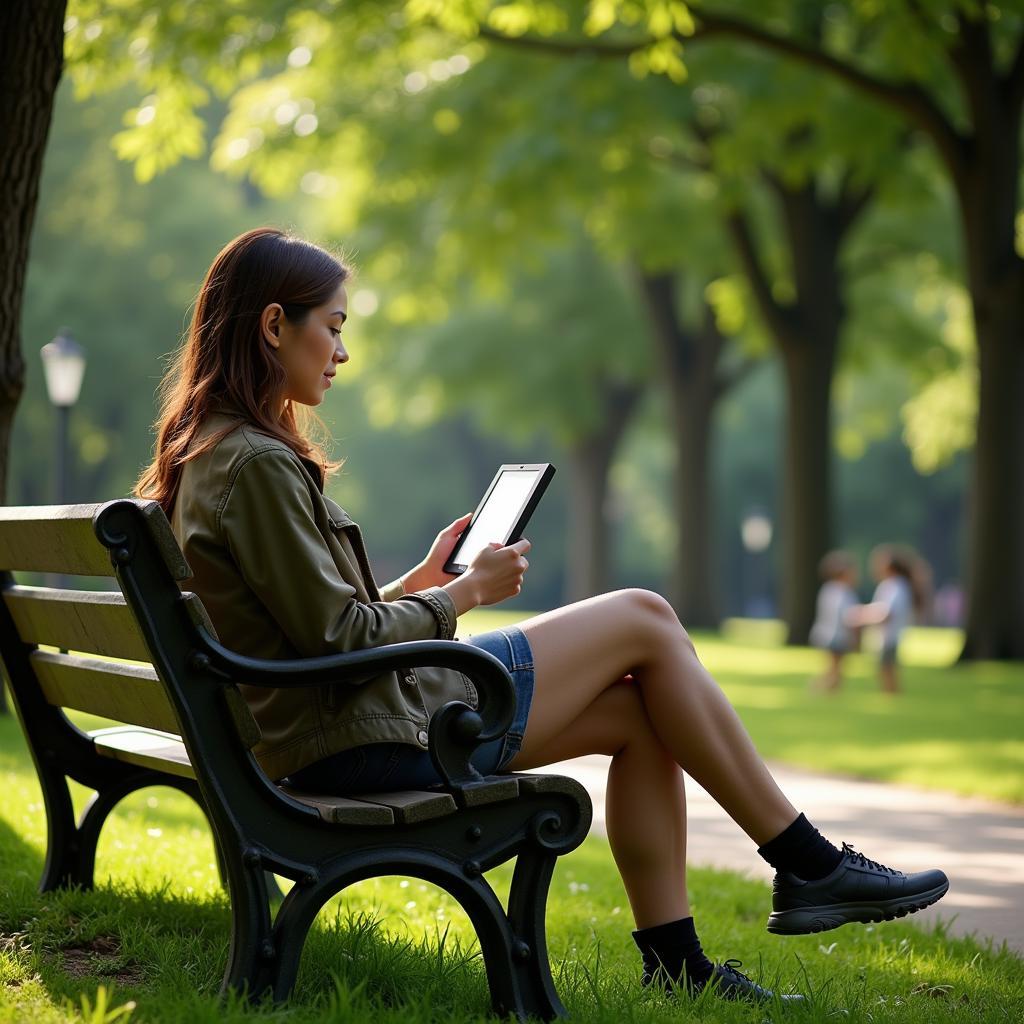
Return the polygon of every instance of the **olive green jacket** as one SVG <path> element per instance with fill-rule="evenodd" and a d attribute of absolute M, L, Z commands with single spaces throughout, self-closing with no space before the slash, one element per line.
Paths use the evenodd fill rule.
<path fill-rule="evenodd" d="M 229 648 L 252 657 L 272 659 L 318 656 L 413 640 L 453 637 L 457 614 L 450 596 L 440 587 L 405 596 L 400 582 L 377 590 L 358 527 L 341 507 L 322 493 L 320 467 L 301 458 L 284 443 L 223 411 L 212 414 L 200 429 L 200 439 L 237 421 L 239 425 L 210 450 L 185 464 L 171 517 L 172 529 L 194 574 L 187 586 L 200 596 L 221 641 Z M 253 751 L 263 769 L 274 781 L 330 754 L 361 744 L 394 740 L 426 748 L 428 717 L 446 702 L 458 699 L 477 705 L 476 689 L 463 674 L 447 669 L 426 668 L 400 673 L 393 672 L 318 688 L 282 689 L 240 687 L 263 735 Z"/>

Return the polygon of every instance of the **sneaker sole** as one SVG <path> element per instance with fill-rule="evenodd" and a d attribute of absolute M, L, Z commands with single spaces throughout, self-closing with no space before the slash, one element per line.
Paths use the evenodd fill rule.
<path fill-rule="evenodd" d="M 949 885 L 947 881 L 934 889 L 908 897 L 874 902 L 861 902 L 810 907 L 771 913 L 768 920 L 767 929 L 769 933 L 785 935 L 809 934 L 831 930 L 848 923 L 876 923 L 895 919 L 923 909 L 935 903 L 948 891 Z"/>

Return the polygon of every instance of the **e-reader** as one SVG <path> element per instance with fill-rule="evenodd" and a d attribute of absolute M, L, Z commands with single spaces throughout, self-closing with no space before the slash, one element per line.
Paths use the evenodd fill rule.
<path fill-rule="evenodd" d="M 497 542 L 505 546 L 518 540 L 555 472 L 552 464 L 507 464 L 500 466 L 474 513 L 470 523 L 461 535 L 443 568 L 445 572 L 457 575 L 464 573 L 475 556 L 492 542 Z"/>

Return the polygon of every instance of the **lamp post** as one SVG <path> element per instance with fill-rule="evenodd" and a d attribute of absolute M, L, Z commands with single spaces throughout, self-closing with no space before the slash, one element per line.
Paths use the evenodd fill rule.
<path fill-rule="evenodd" d="M 62 328 L 56 337 L 42 348 L 41 353 L 48 396 L 58 413 L 55 478 L 55 497 L 58 504 L 67 503 L 69 424 L 71 408 L 78 400 L 86 363 L 84 350 L 73 338 L 67 328 Z"/>
<path fill-rule="evenodd" d="M 773 533 L 773 523 L 769 516 L 761 509 L 752 509 L 742 519 L 740 532 L 743 546 L 748 555 L 748 560 L 751 566 L 750 577 L 751 594 L 749 604 L 755 615 L 762 607 L 767 614 L 770 603 L 766 591 L 767 576 L 763 582 L 758 567 L 763 560 L 765 552 L 771 544 Z"/>

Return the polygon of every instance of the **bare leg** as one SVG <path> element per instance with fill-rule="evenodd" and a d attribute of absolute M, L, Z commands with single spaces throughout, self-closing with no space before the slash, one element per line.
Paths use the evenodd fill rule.
<path fill-rule="evenodd" d="M 834 691 L 839 690 L 842 682 L 842 654 L 831 650 L 829 653 L 830 662 L 827 677 L 828 689 Z"/>
<path fill-rule="evenodd" d="M 523 747 L 511 767 L 547 763 L 540 759 L 602 693 L 629 673 L 635 678 L 654 733 L 673 760 L 701 784 L 759 846 L 776 836 L 797 818 L 797 811 L 786 799 L 763 763 L 732 706 L 698 660 L 693 646 L 670 605 L 656 594 L 640 590 L 627 590 L 592 598 L 537 617 L 521 624 L 534 653 L 535 691 Z"/>
<path fill-rule="evenodd" d="M 610 845 L 628 896 L 637 927 L 644 928 L 691 916 L 686 885 L 686 812 L 683 773 L 661 744 L 650 723 L 637 686 L 631 681 L 619 680 L 602 692 L 568 727 L 539 748 L 535 743 L 515 758 L 510 767 L 521 770 L 590 753 L 611 754 L 606 801 L 606 822 Z"/>
<path fill-rule="evenodd" d="M 900 692 L 900 686 L 896 664 L 889 662 L 883 662 L 880 666 L 879 670 L 882 692 L 889 694 L 895 694 Z"/>

